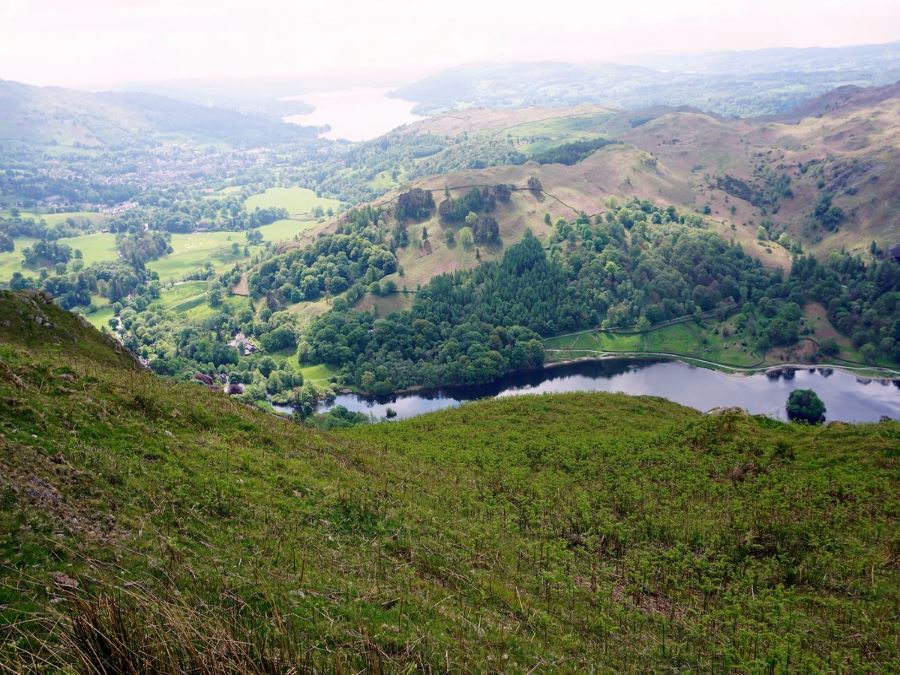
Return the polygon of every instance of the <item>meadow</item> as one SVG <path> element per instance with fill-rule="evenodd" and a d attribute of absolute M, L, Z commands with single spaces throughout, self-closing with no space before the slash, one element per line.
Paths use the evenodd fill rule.
<path fill-rule="evenodd" d="M 311 218 L 314 209 L 319 206 L 324 210 L 331 208 L 335 211 L 339 211 L 341 204 L 339 200 L 321 197 L 317 197 L 314 191 L 306 188 L 296 187 L 276 187 L 267 189 L 265 192 L 247 197 L 244 205 L 247 211 L 252 211 L 256 208 L 285 208 L 293 219 L 302 216 Z"/>
<path fill-rule="evenodd" d="M 657 329 L 644 333 L 615 333 L 600 331 L 585 331 L 571 335 L 548 338 L 544 342 L 548 362 L 588 356 L 598 356 L 604 353 L 629 352 L 662 352 L 676 354 L 728 365 L 747 367 L 761 364 L 765 356 L 755 352 L 749 347 L 742 346 L 740 337 L 733 335 L 728 338 L 722 336 L 723 329 L 729 326 L 728 322 L 691 321 Z"/>
<path fill-rule="evenodd" d="M 216 270 L 232 265 L 236 262 L 246 260 L 243 251 L 247 243 L 244 232 L 223 231 L 221 232 L 197 232 L 186 234 L 173 234 L 171 238 L 172 253 L 148 263 L 147 268 L 158 273 L 161 281 L 178 280 L 188 274 L 201 270 L 206 262 L 212 263 Z M 239 245 L 239 253 L 235 256 L 230 249 L 235 242 Z M 250 246 L 250 255 L 258 251 L 259 247 Z"/>
<path fill-rule="evenodd" d="M 283 241 L 292 240 L 299 234 L 310 229 L 316 222 L 312 220 L 304 220 L 282 219 L 270 224 L 256 228 L 263 236 L 264 241 L 278 242 Z"/>
<path fill-rule="evenodd" d="M 115 235 L 110 233 L 93 233 L 74 237 L 64 238 L 59 241 L 82 253 L 85 266 L 98 262 L 117 259 L 118 255 L 115 240 Z M 26 237 L 15 238 L 15 251 L 0 253 L 0 282 L 7 282 L 16 271 L 28 276 L 37 276 L 39 270 L 25 267 L 22 263 L 22 250 L 30 246 L 38 240 Z"/>

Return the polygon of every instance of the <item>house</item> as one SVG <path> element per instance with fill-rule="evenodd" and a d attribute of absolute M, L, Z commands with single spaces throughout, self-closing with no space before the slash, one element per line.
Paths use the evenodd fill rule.
<path fill-rule="evenodd" d="M 241 332 L 238 332 L 228 344 L 230 346 L 236 348 L 244 355 L 249 355 L 258 351 L 259 347 L 249 338 Z"/>

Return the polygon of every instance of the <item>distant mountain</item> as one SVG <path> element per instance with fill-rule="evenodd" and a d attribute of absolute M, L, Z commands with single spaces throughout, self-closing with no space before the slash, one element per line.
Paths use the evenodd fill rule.
<path fill-rule="evenodd" d="M 900 79 L 900 41 L 888 43 L 829 48 L 774 48 L 742 51 L 714 52 L 695 55 L 686 54 L 652 55 L 632 60 L 633 64 L 661 71 L 672 71 L 721 74 L 746 74 L 788 72 L 796 73 L 825 71 L 866 73 L 868 77 L 878 78 L 878 73 L 883 73 L 885 81 Z"/>
<path fill-rule="evenodd" d="M 30 144 L 101 148 L 137 146 L 176 140 L 191 140 L 197 142 L 221 142 L 241 146 L 254 146 L 312 136 L 314 130 L 220 108 L 204 106 L 146 93 L 111 92 L 93 93 L 54 87 L 36 87 L 16 82 L 0 80 L 0 145 Z"/>
<path fill-rule="evenodd" d="M 487 107 L 566 106 L 584 103 L 597 103 L 626 108 L 637 108 L 660 105 L 675 106 L 687 105 L 722 115 L 743 117 L 780 113 L 793 109 L 805 100 L 844 85 L 868 86 L 888 84 L 900 79 L 900 41 L 889 44 L 827 49 L 785 49 L 649 58 L 637 65 L 546 62 L 469 64 L 443 71 L 396 90 L 393 95 L 418 102 L 417 112 L 432 113 L 455 108 L 475 106 Z"/>

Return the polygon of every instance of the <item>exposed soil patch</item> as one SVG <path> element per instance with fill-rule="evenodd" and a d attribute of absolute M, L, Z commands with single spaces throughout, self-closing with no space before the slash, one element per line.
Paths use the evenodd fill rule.
<path fill-rule="evenodd" d="M 233 294 L 245 297 L 249 296 L 248 272 L 244 272 L 241 276 L 238 282 L 232 289 Z"/>

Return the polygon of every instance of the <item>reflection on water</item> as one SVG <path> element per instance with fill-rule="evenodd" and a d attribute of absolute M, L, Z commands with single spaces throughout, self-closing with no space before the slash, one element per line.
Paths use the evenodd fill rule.
<path fill-rule="evenodd" d="M 320 413 L 337 404 L 379 419 L 384 417 L 388 408 L 394 409 L 399 419 L 458 405 L 474 399 L 539 393 L 587 391 L 620 392 L 633 395 L 654 395 L 703 411 L 718 407 L 740 407 L 754 414 L 763 414 L 786 420 L 785 403 L 790 392 L 795 389 L 814 389 L 827 407 L 826 419 L 852 422 L 877 421 L 884 415 L 900 420 L 900 381 L 868 380 L 840 370 L 822 369 L 788 371 L 747 376 L 726 374 L 674 361 L 662 362 L 621 360 L 575 363 L 533 372 L 513 374 L 491 384 L 473 387 L 455 387 L 380 398 L 366 398 L 355 395 L 340 395 L 331 404 L 319 406 Z"/>
<path fill-rule="evenodd" d="M 314 112 L 285 117 L 283 121 L 306 126 L 321 126 L 328 125 L 332 128 L 321 136 L 332 140 L 343 139 L 354 141 L 370 140 L 386 133 L 399 126 L 422 118 L 412 113 L 415 102 L 387 97 L 388 89 L 369 87 L 360 87 L 351 89 L 322 92 L 315 92 L 294 97 L 289 97 L 285 100 L 300 100 L 315 106 Z"/>

